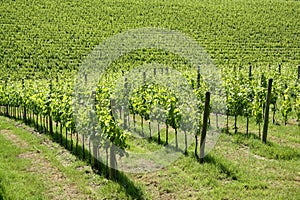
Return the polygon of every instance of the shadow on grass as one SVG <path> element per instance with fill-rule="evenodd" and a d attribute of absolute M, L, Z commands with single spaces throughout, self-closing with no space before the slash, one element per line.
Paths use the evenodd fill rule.
<path fill-rule="evenodd" d="M 159 141 L 157 133 L 154 135 L 153 135 L 150 137 L 149 133 L 145 132 L 144 131 L 144 135 L 143 135 L 141 130 L 137 129 L 133 130 L 141 137 L 145 139 L 148 143 L 153 143 L 160 146 L 165 147 L 173 151 L 180 152 L 184 154 L 186 153 L 183 149 L 177 148 L 179 149 L 176 149 L 176 145 L 172 143 L 171 145 L 170 141 L 173 139 L 175 142 L 175 138 L 173 138 L 172 139 L 172 134 L 175 135 L 172 133 L 169 132 L 169 141 L 168 145 L 164 139 L 163 141 L 164 137 L 165 136 L 161 136 L 160 141 Z M 160 133 L 161 135 L 166 133 Z"/>
<path fill-rule="evenodd" d="M 1 179 L 0 180 L 0 200 L 1 200 L 5 199 L 3 198 L 4 190 L 2 186 Z"/>
<path fill-rule="evenodd" d="M 300 150 L 295 148 L 290 147 L 285 145 L 279 144 L 269 141 L 265 143 L 262 142 L 261 138 L 256 135 L 257 134 L 250 133 L 246 134 L 239 132 L 235 133 L 228 133 L 234 138 L 234 142 L 237 144 L 241 144 L 246 146 L 249 147 L 250 151 L 253 153 L 266 158 L 269 159 L 283 160 L 300 159 Z"/>
<path fill-rule="evenodd" d="M 28 119 L 25 124 L 35 128 L 35 131 L 48 135 L 52 141 L 58 143 L 79 159 L 86 162 L 92 166 L 94 172 L 99 175 L 111 180 L 123 187 L 125 192 L 127 196 L 129 196 L 133 199 L 144 199 L 144 195 L 141 188 L 139 187 L 123 173 L 119 171 L 115 170 L 115 178 L 110 178 L 110 174 L 111 168 L 106 165 L 102 162 L 94 158 L 91 152 L 87 149 L 88 146 L 83 147 L 83 145 L 79 143 L 76 144 L 76 139 L 77 139 L 75 134 L 73 134 L 72 141 L 70 137 L 70 133 L 68 133 L 68 137 L 66 140 L 65 133 L 65 129 L 61 133 L 55 132 L 57 131 L 54 127 L 54 131 L 51 135 L 45 127 L 40 125 L 36 125 L 33 120 Z M 4 199 L 3 198 L 2 194 L 3 190 L 0 183 L 0 200 Z M 11 118 L 22 121 L 22 119 L 18 119 L 13 117 L 9 117 Z"/>
<path fill-rule="evenodd" d="M 118 179 L 114 180 L 116 182 L 125 189 L 127 195 L 131 197 L 133 199 L 144 199 L 144 195 L 141 188 L 137 187 L 134 183 L 134 182 L 129 179 L 125 174 L 119 171 L 117 171 L 117 178 Z"/>
<path fill-rule="evenodd" d="M 221 160 L 222 159 L 217 159 L 212 156 L 208 154 L 204 158 L 204 162 L 206 163 L 215 165 L 220 171 L 222 173 L 226 174 L 226 176 L 231 178 L 233 180 L 238 180 L 238 175 L 236 169 L 234 165 L 227 162 L 227 163 Z"/>
<path fill-rule="evenodd" d="M 58 142 L 68 150 L 80 160 L 88 162 L 92 167 L 94 172 L 99 175 L 111 180 L 123 187 L 125 192 L 127 196 L 129 196 L 133 199 L 144 199 L 143 196 L 144 196 L 141 188 L 139 187 L 132 181 L 123 173 L 119 171 L 115 170 L 116 176 L 115 174 L 115 178 L 110 178 L 110 176 L 111 168 L 103 163 L 105 163 L 105 162 L 95 158 L 92 154 L 87 148 L 89 147 L 87 146 L 86 145 L 83 149 L 83 145 L 79 144 L 76 147 L 76 142 L 74 146 L 74 137 L 73 140 L 66 140 L 65 136 L 55 132 L 51 135 L 50 135 L 53 140 L 53 141 Z M 59 142 L 62 141 L 61 143 Z"/>
<path fill-rule="evenodd" d="M 247 139 L 251 138 L 257 140 L 261 140 L 261 138 L 257 135 L 253 133 L 249 132 L 248 134 L 240 132 L 235 133 L 229 132 L 228 135 L 235 136 L 240 136 Z"/>

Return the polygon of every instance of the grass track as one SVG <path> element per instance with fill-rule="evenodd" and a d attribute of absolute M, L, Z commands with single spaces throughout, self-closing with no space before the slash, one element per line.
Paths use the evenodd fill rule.
<path fill-rule="evenodd" d="M 34 130 L 12 120 L 0 116 L 0 146 L 1 150 L 0 159 L 0 180 L 1 184 L 0 191 L 0 196 L 4 199 L 101 199 L 105 198 L 110 199 L 116 198 L 121 199 L 126 199 L 128 195 L 125 187 L 120 184 L 109 181 L 103 177 L 96 174 L 93 171 L 86 163 L 78 159 L 56 143 L 54 143 L 45 135 L 33 134 Z"/>
<path fill-rule="evenodd" d="M 128 192 L 132 188 L 128 188 L 120 183 L 110 181 L 92 172 L 91 168 L 55 143 L 52 143 L 46 135 L 33 134 L 27 130 L 18 122 L 0 116 L 0 140 L 1 144 L 0 165 L 0 195 L 2 199 L 65 199 L 69 198 L 76 199 L 196 199 L 299 199 L 300 193 L 298 189 L 300 185 L 300 149 L 288 144 L 299 145 L 299 126 L 270 126 L 270 141 L 268 145 L 263 145 L 255 133 L 250 133 L 250 137 L 242 133 L 226 135 L 222 134 L 216 146 L 205 159 L 206 163 L 200 166 L 192 155 L 193 147 L 190 148 L 189 156 L 184 156 L 170 165 L 158 171 L 145 174 L 127 174 L 127 178 L 131 179 L 140 192 L 136 194 Z M 285 142 L 280 145 L 275 142 L 284 140 Z M 32 159 L 33 153 L 40 159 Z M 238 131 L 244 132 L 242 125 Z M 61 174 L 56 179 L 55 174 Z M 43 168 L 41 164 L 48 167 Z M 250 127 L 255 127 L 252 123 Z M 242 124 L 243 120 L 238 122 Z"/>

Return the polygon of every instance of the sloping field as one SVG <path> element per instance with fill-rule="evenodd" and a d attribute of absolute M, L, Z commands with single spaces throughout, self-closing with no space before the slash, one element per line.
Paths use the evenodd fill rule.
<path fill-rule="evenodd" d="M 19 0 L 13 1 L 3 0 L 0 7 L 0 39 L 1 43 L 0 48 L 0 70 L 4 72 L 1 76 L 7 76 L 10 70 L 18 70 L 20 77 L 28 73 L 37 76 L 39 71 L 66 69 L 77 69 L 84 57 L 97 45 L 108 37 L 118 33 L 133 29 L 145 27 L 157 27 L 180 31 L 197 40 L 208 52 L 218 65 L 223 66 L 227 65 L 246 66 L 250 64 L 260 67 L 273 66 L 280 64 L 284 66 L 297 66 L 300 61 L 299 43 L 300 17 L 300 8 L 299 1 L 291 0 L 253 0 L 249 1 L 239 0 L 208 0 L 202 1 L 194 0 L 186 2 L 177 0 L 167 1 L 153 1 L 149 2 L 136 0 L 126 1 L 95 0 L 69 1 L 48 0 L 44 1 L 25 1 Z"/>
<path fill-rule="evenodd" d="M 0 116 L 0 199 L 278 199 L 300 199 L 300 66 L 300 2 L 295 0 L 193 0 L 189 1 L 177 0 L 155 1 L 131 0 L 78 0 L 74 1 L 46 0 L 14 1 L 2 0 L 0 4 L 0 114 L 9 116 L 15 120 Z M 206 50 L 215 64 L 222 72 L 223 84 L 226 91 L 226 112 L 219 115 L 228 118 L 228 123 L 212 151 L 205 158 L 202 166 L 194 156 L 195 143 L 191 145 L 187 151 L 187 155 L 182 154 L 179 159 L 157 171 L 146 173 L 119 173 L 115 180 L 108 178 L 110 174 L 96 167 L 89 157 L 93 153 L 88 145 L 95 128 L 90 118 L 82 123 L 90 134 L 80 133 L 75 125 L 72 107 L 74 76 L 80 68 L 84 59 L 90 54 L 95 47 L 116 34 L 144 27 L 178 31 L 193 39 Z M 113 143 L 129 151 L 143 152 L 160 149 L 168 143 L 167 130 L 170 143 L 175 139 L 175 129 L 182 133 L 176 121 L 181 119 L 181 110 L 177 108 L 177 96 L 166 89 L 152 83 L 139 88 L 131 96 L 131 110 L 127 117 L 123 108 L 118 109 L 119 121 L 115 121 L 112 112 L 112 103 L 109 96 L 114 84 L 124 73 L 144 64 L 155 63 L 165 64 L 171 68 L 155 68 L 154 74 L 167 74 L 174 68 L 181 72 L 191 86 L 202 109 L 207 88 L 196 68 L 190 69 L 190 64 L 183 58 L 173 52 L 166 52 L 160 49 L 139 49 L 122 56 L 112 64 L 96 90 L 92 94 L 96 103 L 94 113 L 102 127 L 102 134 Z M 274 78 L 271 103 L 270 119 L 267 144 L 260 141 L 268 78 Z M 154 103 L 159 104 L 159 108 L 167 112 L 170 119 L 163 121 L 157 118 L 150 129 L 149 112 Z M 130 128 L 134 127 L 143 136 L 152 134 L 153 138 L 147 140 L 130 136 L 118 127 L 127 120 Z M 212 113 L 209 124 L 214 125 L 216 116 Z M 85 150 L 83 146 L 85 138 Z"/>

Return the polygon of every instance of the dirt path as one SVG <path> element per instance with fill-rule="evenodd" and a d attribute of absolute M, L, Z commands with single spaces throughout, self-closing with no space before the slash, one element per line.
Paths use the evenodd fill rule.
<path fill-rule="evenodd" d="M 36 148 L 32 148 L 35 150 L 30 150 L 23 153 L 18 156 L 18 158 L 25 159 L 29 159 L 31 162 L 31 166 L 27 170 L 28 172 L 33 173 L 40 174 L 42 178 L 46 181 L 50 189 L 46 192 L 45 196 L 46 196 L 50 199 L 60 200 L 63 199 L 90 199 L 82 194 L 80 192 L 75 184 L 69 179 L 57 168 L 52 165 L 50 161 L 46 159 L 42 152 Z M 10 141 L 16 146 L 22 148 L 27 148 L 31 146 L 19 137 L 9 130 L 0 130 L 0 134 L 2 134 L 6 139 Z M 66 157 L 66 152 L 64 152 L 64 153 Z"/>
<path fill-rule="evenodd" d="M 18 135 L 12 134 L 14 133 L 10 130 L 0 130 L 0 134 L 2 134 L 7 140 L 11 141 L 14 145 L 18 147 L 25 148 L 29 147 L 28 143 L 17 136 Z"/>

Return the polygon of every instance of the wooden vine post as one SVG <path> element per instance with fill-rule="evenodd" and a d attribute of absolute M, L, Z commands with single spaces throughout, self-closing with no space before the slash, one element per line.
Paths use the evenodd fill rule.
<path fill-rule="evenodd" d="M 264 123 L 262 139 L 263 143 L 266 143 L 267 141 L 268 124 L 269 120 L 269 111 L 271 96 L 272 85 L 273 79 L 269 79 L 268 85 L 268 89 L 266 101 L 265 110 Z"/>
<path fill-rule="evenodd" d="M 252 78 L 252 66 L 250 64 L 249 69 L 249 74 L 248 77 L 249 75 L 249 80 L 253 79 Z"/>
<path fill-rule="evenodd" d="M 124 130 L 128 128 L 129 128 L 129 119 L 128 121 L 129 111 L 127 110 L 128 109 L 124 107 L 123 110 L 124 108 L 123 113 L 123 126 Z M 127 77 L 125 77 L 124 90 L 124 95 L 127 100 L 128 90 L 127 92 L 128 88 L 128 82 Z"/>
<path fill-rule="evenodd" d="M 300 80 L 300 64 L 298 67 L 298 80 Z"/>
<path fill-rule="evenodd" d="M 110 179 L 112 180 L 116 180 L 117 176 L 117 166 L 116 153 L 115 144 L 114 146 L 113 141 L 111 141 L 110 148 Z M 110 101 L 110 108 L 111 106 L 110 114 L 112 118 L 112 119 L 115 123 L 115 118 L 114 118 L 112 109 L 115 105 L 115 101 L 116 100 L 112 99 Z"/>
<path fill-rule="evenodd" d="M 82 157 L 84 161 L 85 159 L 85 137 L 83 133 L 82 135 Z M 88 79 L 86 72 L 84 75 L 85 82 L 85 86 L 87 86 L 87 77 Z"/>
<path fill-rule="evenodd" d="M 95 169 L 98 169 L 98 151 L 98 146 L 96 136 L 96 129 L 97 123 L 96 114 L 94 114 L 90 116 L 90 120 L 92 120 L 92 137 L 89 138 L 92 139 L 92 148 L 93 152 L 92 165 Z M 97 105 L 96 96 L 96 91 L 92 91 L 92 97 L 94 102 L 93 103 L 93 108 L 92 108 L 94 113 L 96 113 L 96 103 Z"/>
<path fill-rule="evenodd" d="M 51 112 L 52 112 L 50 104 L 49 105 L 50 109 L 49 114 L 49 130 L 50 128 L 49 132 L 50 130 L 50 135 L 54 134 L 53 133 L 53 123 L 52 116 Z M 51 97 L 53 92 L 53 87 L 52 80 L 50 80 L 50 96 L 49 97 L 51 101 Z"/>
<path fill-rule="evenodd" d="M 249 130 L 249 115 L 247 112 L 246 121 L 246 133 L 248 136 Z M 249 69 L 249 75 L 248 76 L 250 84 L 251 84 L 252 76 L 252 67 L 250 64 Z M 252 99 L 253 101 L 253 98 Z"/>
<path fill-rule="evenodd" d="M 24 106 L 23 104 L 23 119 L 26 124 L 27 122 L 27 110 L 26 109 L 25 102 L 23 102 Z M 25 92 L 25 88 L 24 79 L 22 79 L 22 86 L 23 92 Z"/>
<path fill-rule="evenodd" d="M 208 121 L 209 114 L 210 98 L 210 92 L 206 92 L 205 106 L 204 110 L 203 121 L 203 125 L 201 134 L 200 149 L 200 163 L 204 163 L 204 159 L 205 149 L 206 136 Z"/>
<path fill-rule="evenodd" d="M 6 107 L 5 112 L 5 116 L 8 117 L 9 117 L 9 105 L 7 102 L 5 106 Z M 7 80 L 5 80 L 5 87 L 4 87 L 6 91 L 7 89 L 7 83 L 8 85 Z"/>
<path fill-rule="evenodd" d="M 199 126 L 195 135 L 195 144 L 196 142 L 195 146 L 195 150 L 194 153 L 197 159 L 199 159 L 198 152 L 197 154 L 198 144 L 198 135 L 200 131 L 200 119 L 199 121 Z M 200 67 L 198 67 L 197 72 L 197 86 L 196 86 L 198 90 L 200 87 Z M 200 110 L 200 105 L 199 108 Z"/>

